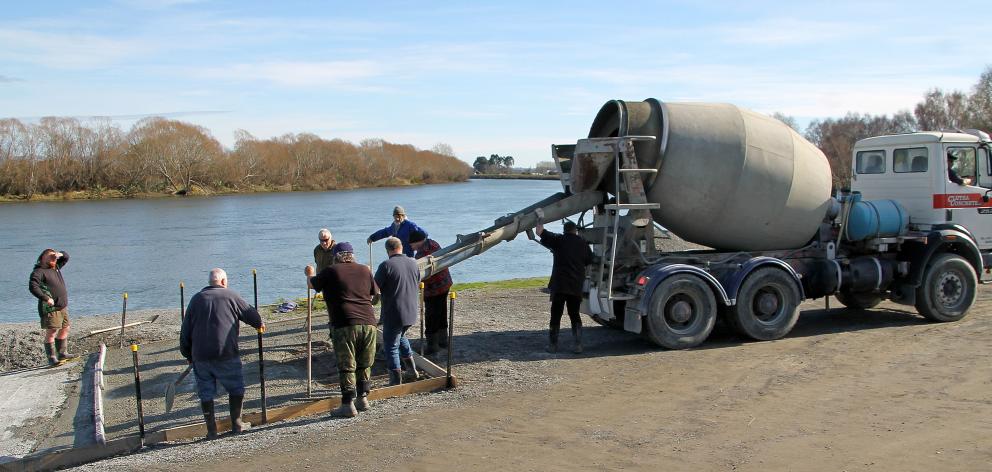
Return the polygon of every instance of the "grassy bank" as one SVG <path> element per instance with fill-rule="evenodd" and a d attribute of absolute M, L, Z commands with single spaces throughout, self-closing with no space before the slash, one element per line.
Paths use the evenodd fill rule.
<path fill-rule="evenodd" d="M 457 283 L 452 286 L 451 291 L 458 292 L 466 290 L 473 290 L 490 291 L 514 289 L 537 289 L 546 288 L 550 277 L 535 277 L 533 278 L 521 278 L 487 282 L 479 282 Z M 275 318 L 295 316 L 306 311 L 306 298 L 299 298 L 295 300 L 297 307 L 292 313 L 280 314 Z M 326 312 L 326 305 L 321 294 L 318 295 L 313 304 L 312 311 L 322 313 Z M 274 309 L 278 304 L 268 306 Z"/>
<path fill-rule="evenodd" d="M 559 176 L 555 175 L 527 174 L 476 174 L 469 177 L 472 179 L 511 179 L 534 180 L 559 180 Z"/>

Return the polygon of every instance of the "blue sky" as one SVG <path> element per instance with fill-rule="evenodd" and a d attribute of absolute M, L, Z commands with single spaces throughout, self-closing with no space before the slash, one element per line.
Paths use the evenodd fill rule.
<path fill-rule="evenodd" d="M 44 116 L 109 116 L 126 128 L 141 116 L 162 115 L 206 126 L 224 145 L 232 145 L 237 128 L 263 138 L 301 131 L 354 142 L 373 137 L 428 148 L 439 142 L 450 144 L 461 159 L 471 162 L 476 155 L 510 154 L 523 166 L 549 159 L 550 145 L 583 138 L 600 106 L 609 99 L 729 102 L 765 113 L 780 112 L 794 116 L 803 125 L 812 119 L 841 116 L 847 112 L 889 114 L 912 107 L 929 87 L 968 90 L 991 61 L 986 2 L 774 2 L 770 1 L 558 2 L 435 2 L 413 1 L 349 2 L 122 0 L 111 2 L 8 2 L 0 19 L 0 116 L 31 120 Z"/>

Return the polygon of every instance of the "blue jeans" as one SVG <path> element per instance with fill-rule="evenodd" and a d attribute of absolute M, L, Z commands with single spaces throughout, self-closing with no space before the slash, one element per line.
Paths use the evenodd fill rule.
<path fill-rule="evenodd" d="M 383 351 L 386 361 L 388 370 L 401 370 L 400 357 L 407 358 L 413 356 L 413 352 L 405 335 L 410 326 L 400 326 L 388 324 L 383 324 Z"/>
<path fill-rule="evenodd" d="M 193 361 L 193 369 L 196 379 L 197 393 L 201 402 L 212 401 L 216 395 L 218 381 L 230 395 L 244 395 L 245 389 L 242 371 L 242 363 L 239 357 L 235 356 L 227 359 L 203 361 Z"/>

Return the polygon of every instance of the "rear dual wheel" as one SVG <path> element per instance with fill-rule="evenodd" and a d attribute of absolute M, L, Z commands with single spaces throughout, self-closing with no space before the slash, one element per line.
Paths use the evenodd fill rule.
<path fill-rule="evenodd" d="M 702 278 L 692 274 L 675 274 L 662 281 L 654 290 L 646 318 L 647 329 L 646 334 L 651 341 L 660 346 L 670 349 L 687 349 L 700 344 L 709 336 L 715 323 L 717 310 L 717 304 L 712 289 Z"/>
<path fill-rule="evenodd" d="M 739 289 L 735 306 L 728 307 L 725 318 L 738 333 L 756 340 L 772 340 L 781 338 L 790 332 L 798 319 L 801 294 L 799 287 L 794 277 L 783 269 L 772 267 L 764 267 L 756 270 L 747 276 Z"/>

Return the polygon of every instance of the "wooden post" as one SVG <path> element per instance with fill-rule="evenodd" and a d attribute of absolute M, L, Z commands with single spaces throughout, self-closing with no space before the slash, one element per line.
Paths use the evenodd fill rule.
<path fill-rule="evenodd" d="M 120 332 L 120 342 L 119 347 L 122 348 L 124 347 L 124 335 L 126 318 L 127 302 L 128 296 L 127 292 L 123 292 L 123 303 L 121 323 Z"/>
<path fill-rule="evenodd" d="M 449 311 L 447 359 L 446 374 L 446 384 L 447 388 L 451 388 L 453 386 L 452 379 L 452 373 L 451 369 L 453 345 L 453 324 L 455 308 L 455 301 L 457 297 L 456 292 L 452 291 L 449 295 L 450 300 Z"/>
<path fill-rule="evenodd" d="M 135 385 L 136 400 L 138 417 L 139 433 L 143 447 L 145 435 L 143 416 L 140 381 L 138 353 L 138 344 L 131 344 L 131 350 L 133 354 L 134 373 Z"/>

